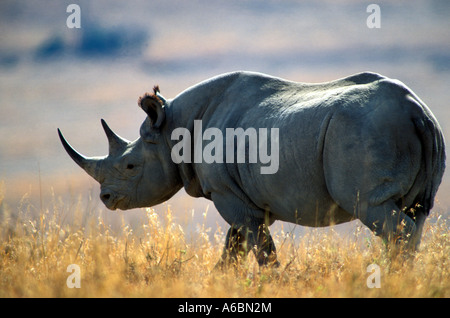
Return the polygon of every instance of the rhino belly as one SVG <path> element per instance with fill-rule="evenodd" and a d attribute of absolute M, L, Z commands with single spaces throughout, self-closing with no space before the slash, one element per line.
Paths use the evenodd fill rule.
<path fill-rule="evenodd" d="M 353 219 L 352 215 L 338 206 L 338 204 L 326 193 L 317 196 L 310 193 L 303 195 L 298 194 L 286 198 L 278 197 L 272 197 L 266 206 L 267 206 L 273 218 L 279 220 L 297 224 L 304 226 L 316 227 L 320 227 L 347 222 Z"/>

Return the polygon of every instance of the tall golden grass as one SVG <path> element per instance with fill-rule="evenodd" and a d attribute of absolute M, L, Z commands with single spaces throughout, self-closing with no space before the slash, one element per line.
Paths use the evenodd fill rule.
<path fill-rule="evenodd" d="M 225 270 L 214 270 L 214 266 L 221 256 L 226 230 L 209 228 L 204 224 L 198 224 L 194 233 L 185 233 L 183 227 L 175 222 L 169 205 L 164 215 L 157 215 L 153 209 L 142 209 L 142 213 L 146 215 L 144 223 L 134 229 L 124 220 L 117 231 L 105 222 L 105 213 L 95 214 L 90 206 L 80 201 L 75 204 L 66 204 L 60 199 L 53 198 L 49 208 L 34 207 L 24 199 L 16 211 L 4 206 L 1 210 L 0 245 L 0 297 L 450 297 L 450 238 L 449 225 L 442 217 L 432 215 L 426 225 L 420 250 L 413 256 L 394 255 L 386 249 L 380 239 L 373 236 L 362 226 L 358 226 L 349 234 L 338 234 L 332 226 L 325 230 L 307 229 L 305 235 L 298 237 L 282 228 L 273 234 L 281 264 L 279 268 L 260 268 L 252 255 L 241 261 L 236 267 Z M 71 263 L 80 267 L 80 288 L 68 288 L 67 281 L 72 272 L 67 270 Z M 380 267 L 380 288 L 369 288 L 367 282 L 372 273 L 366 269 L 371 263 Z M 33 218 L 33 211 L 38 212 Z"/>

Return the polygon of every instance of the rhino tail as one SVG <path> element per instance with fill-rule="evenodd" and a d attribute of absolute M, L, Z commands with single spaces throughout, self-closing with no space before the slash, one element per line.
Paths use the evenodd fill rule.
<path fill-rule="evenodd" d="M 415 213 L 419 211 L 428 215 L 433 206 L 436 193 L 441 182 L 445 167 L 445 148 L 443 136 L 439 125 L 432 114 L 424 104 L 419 101 L 414 97 L 410 96 L 408 99 L 413 105 L 413 115 L 412 119 L 418 136 L 420 141 L 422 151 L 421 158 L 420 169 L 411 189 L 410 193 L 417 193 L 412 205 L 406 209 Z"/>

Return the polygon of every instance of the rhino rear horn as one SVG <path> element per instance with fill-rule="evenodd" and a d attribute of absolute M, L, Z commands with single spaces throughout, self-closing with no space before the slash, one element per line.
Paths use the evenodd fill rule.
<path fill-rule="evenodd" d="M 101 123 L 106 134 L 108 139 L 109 145 L 109 155 L 114 155 L 123 151 L 127 146 L 130 142 L 114 133 L 103 119 L 101 119 Z"/>
<path fill-rule="evenodd" d="M 57 131 L 62 144 L 69 155 L 76 163 L 92 177 L 97 181 L 101 183 L 102 182 L 100 172 L 100 164 L 104 158 L 94 157 L 88 157 L 84 156 L 76 151 L 65 139 L 62 134 L 58 127 Z"/>

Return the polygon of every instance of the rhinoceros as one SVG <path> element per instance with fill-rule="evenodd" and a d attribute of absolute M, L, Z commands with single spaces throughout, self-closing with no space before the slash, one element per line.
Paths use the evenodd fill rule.
<path fill-rule="evenodd" d="M 168 200 L 183 187 L 190 196 L 211 199 L 219 213 L 230 226 L 220 264 L 235 261 L 238 255 L 246 255 L 252 249 L 259 264 L 278 264 L 275 246 L 268 228 L 274 221 L 280 220 L 310 227 L 322 227 L 358 219 L 378 236 L 389 242 L 401 242 L 413 250 L 418 246 L 425 220 L 431 209 L 445 169 L 445 149 L 442 131 L 430 109 L 403 83 L 375 73 L 365 72 L 325 83 L 299 83 L 259 73 L 239 71 L 220 75 L 194 85 L 172 99 L 163 98 L 158 86 L 138 99 L 138 105 L 148 114 L 140 129 L 140 138 L 131 142 L 116 135 L 102 118 L 101 122 L 109 142 L 109 154 L 104 157 L 86 157 L 74 150 L 58 130 L 62 144 L 72 159 L 101 185 L 100 198 L 109 210 L 153 206 Z M 272 170 L 263 174 L 263 168 L 268 168 L 268 152 L 275 154 Z M 201 157 L 207 146 L 214 160 Z M 242 133 L 229 137 L 227 133 L 239 128 Z M 251 149 L 259 151 L 267 157 L 250 154 Z M 250 132 L 261 133 L 253 139 Z"/>

